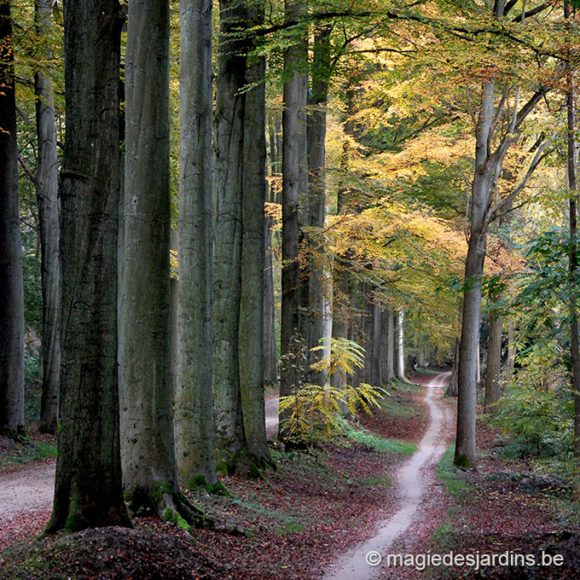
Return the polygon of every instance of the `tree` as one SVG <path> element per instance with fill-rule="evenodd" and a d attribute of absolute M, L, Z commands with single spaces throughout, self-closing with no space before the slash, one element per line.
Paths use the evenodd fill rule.
<path fill-rule="evenodd" d="M 16 438 L 24 433 L 24 304 L 21 237 L 20 232 L 18 177 L 18 160 L 14 64 L 13 32 L 10 0 L 0 0 L 0 277 L 3 287 L 0 303 L 0 435 Z"/>
<path fill-rule="evenodd" d="M 194 485 L 200 477 L 210 484 L 217 482 L 213 457 L 214 428 L 213 409 L 213 354 L 212 293 L 213 178 L 212 131 L 212 0 L 180 0 L 181 43 L 180 64 L 180 173 L 179 228 L 178 336 L 178 366 L 176 392 L 176 435 L 178 471 L 181 481 L 188 486 Z"/>
<path fill-rule="evenodd" d="M 123 247 L 124 260 L 121 269 L 120 316 L 120 350 L 121 455 L 125 498 L 133 513 L 146 513 L 149 509 L 168 520 L 178 522 L 181 517 L 192 524 L 197 515 L 179 491 L 176 472 L 173 414 L 173 389 L 170 344 L 170 241 L 171 209 L 169 168 L 169 0 L 131 0 L 129 4 L 126 60 L 125 167 Z M 143 45 L 142 38 L 150 39 Z"/>
<path fill-rule="evenodd" d="M 81 1 L 64 4 L 65 51 L 66 135 L 60 190 L 61 210 L 62 302 L 61 422 L 53 511 L 48 527 L 49 533 L 64 529 L 71 531 L 92 527 L 129 524 L 122 493 L 119 433 L 117 302 L 117 240 L 119 216 L 119 97 L 120 37 L 123 20 L 117 0 Z"/>
<path fill-rule="evenodd" d="M 291 44 L 286 50 L 284 56 L 283 159 L 282 214 L 282 278 L 280 392 L 281 396 L 290 395 L 301 383 L 303 351 L 305 347 L 304 325 L 300 315 L 301 291 L 299 252 L 301 236 L 301 225 L 300 221 L 303 216 L 308 185 L 306 113 L 307 99 L 307 51 L 306 34 L 303 26 L 298 26 Z M 306 13 L 306 3 L 301 0 L 285 0 L 285 20 L 291 22 L 299 20 Z M 279 435 L 284 439 L 283 429 Z M 282 412 L 280 419 L 284 419 Z"/>
<path fill-rule="evenodd" d="M 42 349 L 43 381 L 39 431 L 55 434 L 57 430 L 60 364 L 60 337 L 59 320 L 60 298 L 59 218 L 58 203 L 58 167 L 56 126 L 54 104 L 54 92 L 50 76 L 39 71 L 35 73 L 36 121 L 38 149 L 38 160 L 35 183 L 38 203 L 42 272 L 43 317 L 42 328 Z M 46 42 L 52 27 L 51 18 L 52 0 L 35 0 L 35 16 L 36 34 Z M 47 48 L 45 58 L 51 58 L 53 52 Z"/>
<path fill-rule="evenodd" d="M 538 148 L 524 179 L 511 193 L 494 206 L 494 195 L 506 155 L 510 147 L 518 138 L 524 122 L 546 92 L 546 88 L 540 87 L 520 109 L 519 102 L 520 89 L 516 90 L 513 107 L 505 133 L 498 140 L 497 123 L 510 96 L 505 92 L 496 110 L 495 102 L 496 82 L 493 75 L 483 80 L 476 130 L 476 144 L 475 167 L 470 204 L 470 229 L 464 279 L 464 294 L 458 370 L 458 393 L 457 438 L 455 454 L 455 465 L 467 467 L 476 465 L 476 391 L 479 354 L 480 320 L 482 293 L 481 287 L 487 244 L 487 236 L 489 225 L 513 200 L 524 188 L 533 172 L 543 158 L 547 140 Z M 504 1 L 497 1 L 494 7 L 493 15 L 495 19 L 504 17 Z M 496 141 L 500 142 L 494 147 Z"/>
<path fill-rule="evenodd" d="M 230 469 L 235 469 L 248 461 L 260 464 L 269 461 L 265 425 L 264 394 L 264 365 L 263 316 L 265 252 L 264 242 L 265 166 L 266 157 L 265 124 L 264 59 L 249 54 L 252 46 L 248 38 L 239 37 L 239 30 L 263 22 L 263 3 L 224 0 L 221 4 L 216 109 L 216 204 L 214 273 L 215 329 L 214 349 L 215 365 L 214 381 L 216 417 L 216 443 Z"/>
<path fill-rule="evenodd" d="M 570 310 L 570 348 L 572 383 L 572 387 L 574 398 L 574 418 L 575 498 L 580 500 L 580 347 L 577 279 L 579 269 L 578 230 L 578 190 L 577 175 L 578 153 L 576 137 L 577 128 L 576 123 L 575 74 L 572 66 L 570 45 L 568 42 L 567 47 L 566 79 L 567 139 L 567 165 L 568 185 L 570 190 L 569 211 L 569 233 L 570 241 L 569 258 Z M 568 36 L 573 10 L 568 0 L 564 3 L 564 14 L 566 21 Z"/>

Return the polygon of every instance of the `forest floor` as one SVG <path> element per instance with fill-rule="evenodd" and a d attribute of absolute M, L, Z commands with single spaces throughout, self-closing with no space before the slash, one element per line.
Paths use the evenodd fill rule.
<path fill-rule="evenodd" d="M 199 490 L 191 499 L 217 520 L 244 532 L 236 534 L 204 529 L 188 533 L 154 518 L 138 518 L 133 530 L 110 528 L 32 540 L 43 529 L 50 515 L 50 501 L 35 512 L 23 502 L 20 512 L 0 522 L 0 578 L 214 578 L 319 578 L 336 573 L 338 563 L 379 532 L 401 508 L 400 472 L 417 457 L 416 449 L 428 430 L 432 409 L 425 401 L 426 389 L 399 382 L 384 401 L 383 409 L 372 417 L 362 417 L 341 442 L 310 453 L 300 452 L 284 453 L 272 447 L 278 470 L 267 473 L 265 478 L 249 480 L 235 475 L 221 479 L 232 496 L 209 495 Z M 378 575 L 382 578 L 464 577 L 527 578 L 573 578 L 579 568 L 578 529 L 564 483 L 558 488 L 558 479 L 535 475 L 526 464 L 505 460 L 497 443 L 497 434 L 482 423 L 479 444 L 483 453 L 479 472 L 459 472 L 451 468 L 454 401 L 443 397 L 441 388 L 432 393 L 444 416 L 435 443 L 438 449 L 448 448 L 442 459 L 418 466 L 425 485 L 414 516 L 388 546 L 389 554 L 430 554 L 520 551 L 539 554 L 543 548 L 566 559 L 563 566 L 528 569 L 495 566 L 480 570 L 434 566 L 423 572 L 420 559 L 410 566 L 367 568 L 364 575 L 350 577 L 354 580 Z M 0 474 L 0 490 L 15 476 L 25 487 L 35 472 L 50 469 L 50 462 L 46 460 Z M 411 378 L 425 385 L 433 381 L 432 375 Z M 270 416 L 278 403 L 271 396 L 267 405 Z M 0 495 L 0 518 L 5 504 Z"/>

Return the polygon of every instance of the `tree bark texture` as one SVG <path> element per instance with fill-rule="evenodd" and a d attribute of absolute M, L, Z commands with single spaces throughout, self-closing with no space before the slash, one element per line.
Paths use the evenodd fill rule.
<path fill-rule="evenodd" d="M 59 319 L 60 303 L 60 279 L 58 185 L 58 171 L 57 142 L 53 87 L 51 78 L 38 71 L 35 75 L 36 123 L 38 147 L 38 162 L 36 176 L 36 190 L 39 216 L 43 307 L 42 330 L 42 354 L 43 376 L 41 406 L 39 428 L 41 432 L 55 434 L 57 429 L 60 364 L 60 323 Z M 35 0 L 35 23 L 37 35 L 42 38 L 50 33 L 52 4 L 52 0 Z M 51 58 L 51 50 L 45 56 Z"/>
<path fill-rule="evenodd" d="M 179 271 L 177 315 L 178 319 L 176 405 L 175 425 L 177 466 L 180 480 L 186 486 L 192 485 L 199 477 L 211 484 L 217 482 L 213 457 L 214 435 L 213 400 L 212 264 L 213 250 L 213 175 L 212 118 L 212 0 L 180 0 L 181 45 L 180 62 L 180 189 L 179 212 Z"/>
<path fill-rule="evenodd" d="M 174 505 L 173 499 L 178 493 L 175 462 L 173 417 L 173 393 L 170 328 L 170 242 L 171 208 L 169 174 L 169 0 L 129 0 L 126 64 L 126 77 L 124 223 L 124 263 L 122 268 L 120 310 L 120 370 L 121 452 L 125 497 L 133 512 L 150 509 L 161 516 Z"/>
<path fill-rule="evenodd" d="M 11 0 L 0 0 L 0 211 L 0 279 L 2 283 L 2 296 L 0 300 L 0 434 L 15 438 L 24 433 L 24 308 L 22 254 L 20 226 L 18 180 L 14 60 L 12 36 Z"/>
<path fill-rule="evenodd" d="M 293 45 L 286 49 L 284 60 L 284 79 L 283 142 L 283 178 L 282 197 L 283 213 L 282 244 L 282 292 L 281 315 L 281 377 L 280 392 L 282 396 L 291 394 L 303 382 L 305 348 L 307 347 L 306 338 L 302 333 L 301 314 L 301 288 L 299 254 L 299 247 L 301 235 L 301 224 L 307 192 L 307 137 L 306 114 L 308 81 L 307 76 L 307 51 L 306 30 L 301 41 L 297 39 Z M 301 0 L 285 0 L 286 20 L 291 21 L 301 18 L 306 10 L 306 4 Z M 284 429 L 280 433 L 280 437 L 284 440 Z"/>
<path fill-rule="evenodd" d="M 117 244 L 119 205 L 119 70 L 121 19 L 120 7 L 116 0 L 102 0 L 98 2 L 79 1 L 64 4 L 65 53 L 66 135 L 60 190 L 61 208 L 62 310 L 61 421 L 53 512 L 48 531 L 63 529 L 74 531 L 90 527 L 129 524 L 122 493 L 119 435 L 117 308 Z"/>

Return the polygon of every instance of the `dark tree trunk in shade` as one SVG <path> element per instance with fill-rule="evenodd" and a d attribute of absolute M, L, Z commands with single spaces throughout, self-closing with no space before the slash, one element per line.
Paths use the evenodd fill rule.
<path fill-rule="evenodd" d="M 570 65 L 567 65 L 567 163 L 568 185 L 571 191 L 569 206 L 569 233 L 570 239 L 569 262 L 569 274 L 570 296 L 569 304 L 570 312 L 570 350 L 572 378 L 572 387 L 574 394 L 575 407 L 574 422 L 574 457 L 575 461 L 574 482 L 574 498 L 580 501 L 580 348 L 577 280 L 579 267 L 578 226 L 578 185 L 577 178 L 578 152 L 576 138 L 577 125 L 576 123 L 575 72 Z M 570 21 L 574 14 L 569 1 L 567 0 L 564 7 L 566 20 Z M 570 58 L 570 51 L 568 47 L 568 55 Z"/>
<path fill-rule="evenodd" d="M 326 210 L 326 186 L 325 182 L 326 154 L 327 103 L 331 68 L 331 46 L 330 41 L 331 27 L 325 26 L 316 30 L 313 51 L 311 94 L 309 101 L 309 110 L 307 131 L 308 147 L 308 187 L 310 232 L 308 236 L 309 255 L 308 274 L 308 313 L 309 319 L 308 334 L 309 364 L 319 363 L 325 355 L 323 350 L 311 351 L 312 348 L 322 346 L 322 342 L 325 338 L 325 302 L 328 298 L 326 288 L 328 284 L 324 251 L 325 244 L 324 229 Z M 327 378 L 324 372 L 311 372 L 309 381 L 323 386 Z"/>
<path fill-rule="evenodd" d="M 264 360 L 264 381 L 265 385 L 273 385 L 277 384 L 278 378 L 278 365 L 276 347 L 276 315 L 275 304 L 274 273 L 273 240 L 273 219 L 267 215 L 265 222 L 264 231 L 265 240 L 264 249 L 265 258 L 264 277 Z"/>
<path fill-rule="evenodd" d="M 62 529 L 73 531 L 91 527 L 129 524 L 122 493 L 119 441 L 119 422 L 117 332 L 117 244 L 119 205 L 119 71 L 120 37 L 122 22 L 119 4 L 114 0 L 102 0 L 98 2 L 79 1 L 64 4 L 65 52 L 66 135 L 60 190 L 61 210 L 62 304 L 61 422 L 53 513 L 48 529 L 52 532 Z"/>
<path fill-rule="evenodd" d="M 177 468 L 180 480 L 187 487 L 201 478 L 211 484 L 216 482 L 213 452 L 214 429 L 213 406 L 212 258 L 213 252 L 213 163 L 212 138 L 212 0 L 180 0 L 181 50 L 180 55 L 180 172 L 179 229 L 179 278 L 177 295 L 177 371 L 175 424 Z"/>
<path fill-rule="evenodd" d="M 14 62 L 12 39 L 11 1 L 7 0 L 0 0 L 0 268 L 0 278 L 2 285 L 2 295 L 0 301 L 0 434 L 15 438 L 24 433 L 24 308 L 22 254 L 20 226 L 18 180 Z"/>
<path fill-rule="evenodd" d="M 59 216 L 58 205 L 58 173 L 57 142 L 53 85 L 49 76 L 37 72 L 35 76 L 36 122 L 38 149 L 38 161 L 36 177 L 36 188 L 39 216 L 42 282 L 43 311 L 42 330 L 42 357 L 43 373 L 42 394 L 39 429 L 42 432 L 55 434 L 57 430 L 60 364 L 60 331 L 59 324 L 60 296 Z M 36 33 L 40 38 L 51 33 L 52 0 L 35 0 L 35 19 Z M 50 50 L 45 56 L 50 59 L 52 55 Z"/>
<path fill-rule="evenodd" d="M 265 102 L 265 58 L 249 55 L 247 65 L 245 83 L 251 88 L 245 93 L 244 121 L 242 222 L 243 226 L 241 257 L 241 292 L 238 346 L 240 384 L 245 447 L 252 461 L 262 463 L 270 460 L 265 423 L 265 409 L 264 386 L 265 381 L 264 356 L 264 296 L 266 268 L 265 253 L 266 151 Z M 250 3 L 247 20 L 252 26 L 263 23 L 263 3 Z"/>
<path fill-rule="evenodd" d="M 502 315 L 494 311 L 490 316 L 489 334 L 487 344 L 487 364 L 485 380 L 485 413 L 494 413 L 501 394 L 501 385 L 500 381 L 501 365 L 502 335 Z"/>
<path fill-rule="evenodd" d="M 282 243 L 282 274 L 280 392 L 282 396 L 291 394 L 302 383 L 304 349 L 307 345 L 303 331 L 304 327 L 300 310 L 303 292 L 301 288 L 299 256 L 299 246 L 301 235 L 301 221 L 304 217 L 308 184 L 307 161 L 307 138 L 306 115 L 308 81 L 307 74 L 307 38 L 305 30 L 302 42 L 298 41 L 285 50 L 284 63 L 283 158 L 283 179 L 282 198 L 283 212 Z M 291 21 L 302 18 L 306 11 L 306 3 L 302 0 L 286 0 L 285 5 L 286 20 Z M 280 438 L 284 440 L 284 429 L 280 433 Z"/>

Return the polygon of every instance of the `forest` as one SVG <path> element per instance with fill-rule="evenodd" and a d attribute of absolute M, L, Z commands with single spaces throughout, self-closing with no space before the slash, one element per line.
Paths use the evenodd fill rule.
<path fill-rule="evenodd" d="M 574 578 L 580 568 L 580 239 L 578 227 L 580 0 L 0 0 L 0 578 L 169 578 Z"/>

